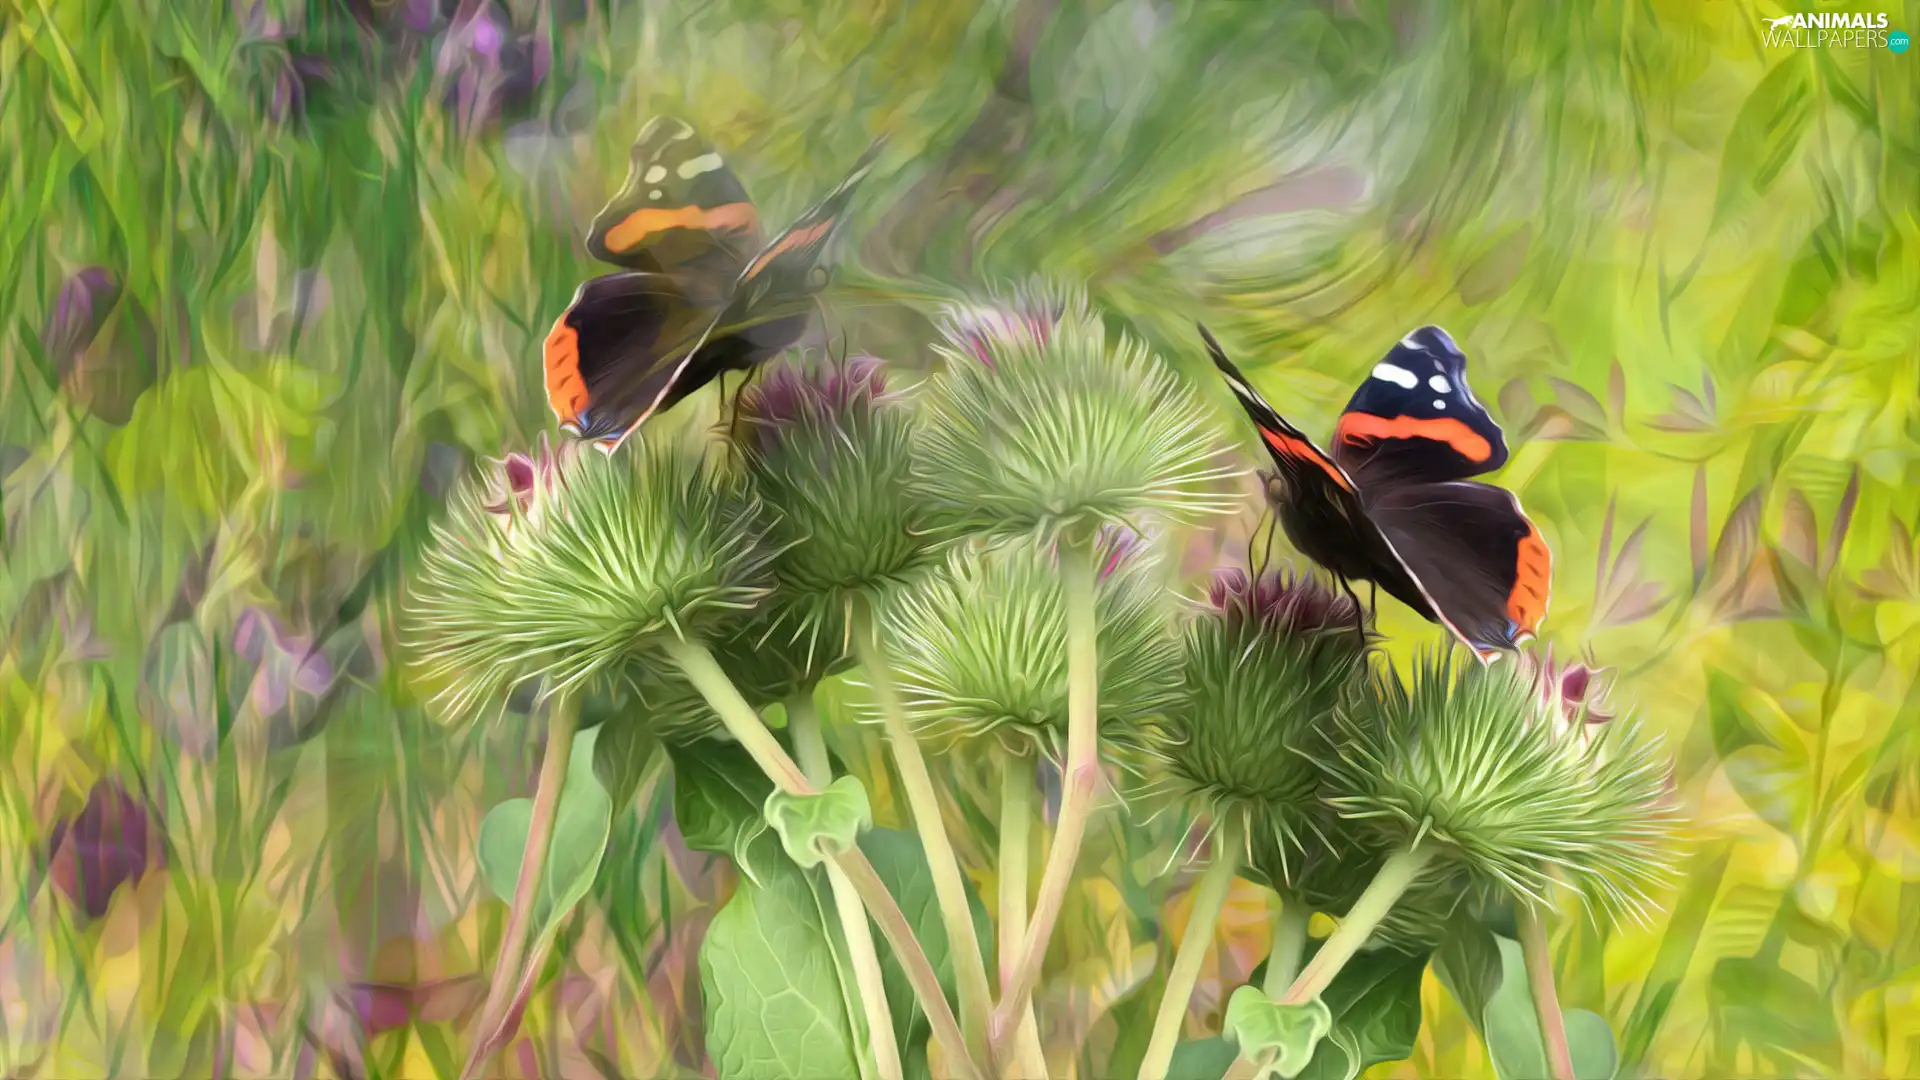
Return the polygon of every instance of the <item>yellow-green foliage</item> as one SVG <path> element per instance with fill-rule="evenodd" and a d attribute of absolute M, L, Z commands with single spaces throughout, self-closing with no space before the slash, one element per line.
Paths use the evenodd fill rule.
<path fill-rule="evenodd" d="M 957 287 L 1047 275 L 1070 280 L 1215 394 L 1191 324 L 1204 318 L 1281 410 L 1318 437 L 1376 357 L 1419 322 L 1446 325 L 1517 451 L 1504 473 L 1554 547 L 1553 643 L 1617 669 L 1614 704 L 1638 709 L 1675 751 L 1689 829 L 1683 882 L 1645 928 L 1558 920 L 1563 1001 L 1607 1015 L 1621 1032 L 1624 1076 L 1905 1076 L 1920 1072 L 1920 740 L 1920 135 L 1920 58 L 1883 49 L 1769 48 L 1750 4 L 1046 0 L 519 0 L 491 6 L 519 75 L 468 56 L 437 76 L 435 48 L 405 22 L 432 2 L 0 0 L 0 452 L 6 520 L 0 615 L 0 881 L 39 883 L 50 839 L 107 777 L 150 804 L 149 872 L 90 919 L 52 886 L 0 890 L 0 1074 L 290 1075 L 309 1038 L 383 1076 L 453 1077 L 465 1052 L 459 1024 L 504 921 L 472 858 L 484 809 L 531 786 L 526 725 L 439 729 L 397 660 L 397 591 L 454 476 L 547 430 L 538 347 L 583 276 L 583 227 L 624 173 L 629 139 L 657 111 L 687 116 L 721 148 L 775 223 L 826 190 L 876 133 L 893 140 L 852 221 L 829 326 L 904 369 L 928 363 L 933 305 Z M 700 1063 L 693 952 L 726 873 L 661 832 L 659 802 L 643 792 L 501 1067 L 517 1075 L 690 1075 Z M 1079 984 L 1085 1075 L 1118 1075 L 1138 1058 L 1160 979 L 1133 885 L 1156 880 L 1180 831 L 1165 823 L 1094 829 L 1046 995 Z M 1430 978 L 1416 1055 L 1382 1075 L 1492 1076 L 1465 1018 Z M 119 284 L 117 313 L 85 349 L 52 348 L 41 332 L 69 275 L 97 264 Z M 1265 931 L 1234 893 L 1218 978 L 1243 979 Z M 867 732 L 836 734 L 884 824 L 900 822 Z M 1435 630 L 1384 600 L 1382 628 L 1403 660 Z M 711 395 L 690 402 L 648 437 L 711 422 Z M 1215 1030 L 1219 985 L 1204 981 L 1192 1032 Z M 405 987 L 362 1009 L 346 990 L 369 981 Z M 993 784 L 960 772 L 964 798 L 990 807 Z"/>

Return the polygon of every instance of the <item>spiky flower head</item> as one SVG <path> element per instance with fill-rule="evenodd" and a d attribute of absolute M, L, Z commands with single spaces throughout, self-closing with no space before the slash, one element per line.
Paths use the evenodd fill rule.
<path fill-rule="evenodd" d="M 919 731 L 938 737 L 996 737 L 1020 752 L 1038 751 L 1054 758 L 1064 749 L 1068 696 L 1066 602 L 1053 550 L 1028 544 L 976 542 L 956 547 L 943 571 L 899 597 L 887 620 L 898 682 L 909 717 Z M 1178 652 L 1167 617 L 1158 565 L 1142 545 L 1129 557 L 1115 557 L 1116 549 L 1131 545 L 1124 531 L 1101 534 L 1095 565 L 1102 568 L 1095 586 L 1100 717 L 1105 743 L 1132 744 L 1138 723 L 1164 710 L 1177 683 Z"/>
<path fill-rule="evenodd" d="M 412 643 L 424 672 L 452 713 L 462 716 L 481 703 L 504 700 L 516 685 L 538 679 L 546 696 L 567 693 L 598 677 L 619 677 L 622 666 L 650 660 L 654 649 L 672 637 L 708 639 L 725 636 L 768 591 L 771 582 L 758 505 L 747 490 L 675 444 L 646 444 L 635 453 L 612 458 L 566 453 L 533 459 L 530 473 L 510 456 L 489 485 L 463 484 L 453 495 L 446 520 L 436 526 L 408 599 Z"/>
<path fill-rule="evenodd" d="M 828 623 L 843 625 L 849 605 L 859 599 L 878 600 L 930 564 L 929 512 L 909 469 L 916 417 L 903 401 L 888 395 L 881 361 L 863 355 L 843 362 L 787 363 L 772 369 L 759 384 L 744 391 L 734 437 L 756 492 L 768 509 L 768 536 L 781 616 L 797 623 L 791 632 L 819 642 Z"/>
<path fill-rule="evenodd" d="M 944 319 L 946 367 L 929 381 L 925 405 L 929 420 L 915 466 L 944 520 L 957 527 L 1002 535 L 1052 536 L 1066 530 L 1084 533 L 1103 523 L 1141 521 L 1155 514 L 1178 521 L 1232 509 L 1235 500 L 1225 484 L 1237 473 L 1202 401 L 1165 362 L 1128 334 L 1112 332 L 1081 296 L 1070 292 L 1031 290 L 1013 300 L 951 308 Z"/>
<path fill-rule="evenodd" d="M 1356 603 L 1314 579 L 1276 570 L 1255 576 L 1237 567 L 1215 573 L 1206 606 L 1185 627 L 1178 692 L 1145 744 L 1164 772 L 1156 791 L 1202 804 L 1216 823 L 1232 819 L 1253 846 L 1271 840 L 1284 882 L 1295 879 L 1286 862 L 1318 830 L 1325 811 L 1319 801 L 1320 771 L 1302 743 L 1326 724 L 1345 690 L 1365 671 L 1364 614 Z"/>
<path fill-rule="evenodd" d="M 1376 677 L 1374 692 L 1337 711 L 1326 745 L 1331 807 L 1381 848 L 1434 845 L 1434 868 L 1451 868 L 1475 888 L 1507 893 L 1527 902 L 1544 903 L 1552 879 L 1570 885 L 1591 904 L 1612 914 L 1643 915 L 1650 894 L 1671 872 L 1664 846 L 1671 824 L 1667 799 L 1670 761 L 1623 718 L 1603 725 L 1567 725 L 1558 710 L 1542 703 L 1537 675 L 1517 665 L 1462 664 L 1450 653 L 1424 657 L 1406 683 L 1390 672 Z"/>

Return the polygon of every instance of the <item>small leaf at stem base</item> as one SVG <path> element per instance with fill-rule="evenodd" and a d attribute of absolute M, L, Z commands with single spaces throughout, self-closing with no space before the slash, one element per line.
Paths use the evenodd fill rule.
<path fill-rule="evenodd" d="M 776 790 L 768 795 L 764 804 L 764 817 L 779 835 L 788 854 L 798 865 L 807 868 L 817 866 L 831 856 L 851 849 L 862 831 L 872 826 L 873 818 L 868 798 L 859 780 L 851 776 L 841 776 L 817 794 L 795 795 Z"/>
<path fill-rule="evenodd" d="M 1284 1078 L 1291 1078 L 1300 1073 L 1312 1059 L 1317 1044 L 1331 1029 L 1332 1018 L 1327 1006 L 1319 999 L 1300 1005 L 1281 1005 L 1271 1000 L 1258 987 L 1242 986 L 1230 997 L 1223 1028 L 1246 1057 L 1256 1062 L 1265 1061 Z"/>

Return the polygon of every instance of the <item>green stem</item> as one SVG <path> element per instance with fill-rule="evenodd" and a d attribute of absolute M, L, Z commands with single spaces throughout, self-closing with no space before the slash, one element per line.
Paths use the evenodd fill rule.
<path fill-rule="evenodd" d="M 1165 1080 L 1198 977 L 1213 940 L 1215 927 L 1240 864 L 1241 846 L 1239 832 L 1230 822 L 1223 825 L 1213 844 L 1213 860 L 1195 888 L 1194 903 L 1163 992 L 1147 1049 L 1139 1073 L 1140 1080 Z"/>
<path fill-rule="evenodd" d="M 1026 931 L 1029 911 L 1030 845 L 1034 815 L 1034 760 L 1031 755 L 1002 750 L 998 866 L 998 951 L 999 977 L 1004 983 L 1017 967 L 1020 943 Z M 1016 1033 L 1014 1066 L 1022 1080 L 1046 1077 L 1044 1050 L 1039 1040 L 1036 1015 L 1030 1002 L 1021 1015 Z"/>
<path fill-rule="evenodd" d="M 866 912 L 846 875 L 835 864 L 825 865 L 836 910 L 845 936 L 868 1029 L 878 1080 L 903 1080 L 904 1075 L 880 964 Z M 810 783 L 817 789 L 824 789 L 832 780 L 831 768 L 811 690 L 794 693 L 786 702 L 788 728 L 800 767 Z"/>
<path fill-rule="evenodd" d="M 881 647 L 871 609 L 863 598 L 853 604 L 851 631 L 856 657 L 864 669 L 881 712 L 888 744 L 894 757 L 911 814 L 929 865 L 929 871 L 953 963 L 960 1015 L 969 1054 L 979 1055 L 986 1050 L 985 1031 L 991 999 L 983 954 L 972 916 L 966 883 L 946 830 L 934 784 L 892 678 L 892 668 Z"/>
<path fill-rule="evenodd" d="M 1434 849 L 1430 847 L 1398 850 L 1386 859 L 1372 880 L 1310 962 L 1279 1000 L 1281 1004 L 1295 1005 L 1308 1003 L 1320 995 L 1349 960 L 1366 942 L 1431 859 Z"/>
<path fill-rule="evenodd" d="M 1063 774 L 1061 809 L 1033 911 L 1011 979 L 1002 982 L 1000 1000 L 990 1026 L 991 1042 L 998 1060 L 1035 988 L 1055 923 L 1063 905 L 1086 830 L 1099 773 L 1098 739 L 1098 661 L 1094 571 L 1089 543 L 1063 538 L 1059 546 L 1061 579 L 1066 619 L 1069 691 L 1067 756 Z"/>
<path fill-rule="evenodd" d="M 983 1080 L 983 1075 L 968 1051 L 957 1022 L 941 988 L 938 977 L 899 906 L 858 847 L 833 855 L 833 861 L 845 874 L 898 958 L 937 1039 L 946 1047 L 949 1061 L 969 1080 Z M 671 640 L 664 650 L 714 710 L 730 734 L 748 751 L 765 774 L 782 790 L 798 796 L 817 793 L 705 646 L 697 642 Z"/>
<path fill-rule="evenodd" d="M 1271 1000 L 1278 1000 L 1298 975 L 1304 954 L 1312 911 L 1301 899 L 1282 893 L 1281 907 L 1273 921 L 1273 941 L 1263 981 L 1263 990 Z"/>
<path fill-rule="evenodd" d="M 1433 847 L 1400 849 L 1387 858 L 1363 892 L 1305 968 L 1281 996 L 1272 999 L 1283 1005 L 1301 1005 L 1316 999 L 1369 938 L 1433 857 Z M 1250 1080 L 1263 1074 L 1267 1065 L 1251 1060 L 1243 1051 L 1231 1065 L 1222 1080 Z"/>
<path fill-rule="evenodd" d="M 1542 1034 L 1551 1080 L 1576 1080 L 1563 1015 L 1557 996 L 1552 959 L 1546 927 L 1540 910 L 1524 900 L 1518 906 L 1518 928 L 1529 989 Z"/>
<path fill-rule="evenodd" d="M 499 954 L 471 1051 L 463 1072 L 463 1080 L 476 1076 L 495 1050 L 505 1041 L 503 1027 L 523 979 L 520 969 L 527 957 L 529 927 L 536 893 L 541 881 L 564 787 L 579 712 L 571 701 L 557 701 L 549 708 L 548 735 L 532 807 L 527 838 Z"/>

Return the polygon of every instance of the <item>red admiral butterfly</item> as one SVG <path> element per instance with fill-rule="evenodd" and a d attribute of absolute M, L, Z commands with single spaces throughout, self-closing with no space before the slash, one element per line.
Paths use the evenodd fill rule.
<path fill-rule="evenodd" d="M 1460 638 L 1485 663 L 1533 636 L 1548 608 L 1551 556 L 1544 539 L 1508 490 L 1468 479 L 1498 469 L 1509 457 L 1502 430 L 1473 395 L 1465 378 L 1465 356 L 1444 329 L 1422 326 L 1397 343 L 1353 395 L 1337 422 L 1332 455 L 1323 452 L 1272 408 L 1236 369 L 1204 326 L 1198 327 L 1209 352 L 1259 431 L 1278 470 L 1267 485 L 1281 525 L 1296 549 L 1335 575 L 1351 597 L 1351 581 L 1367 580 Z"/>
<path fill-rule="evenodd" d="M 544 342 L 547 399 L 564 432 L 611 453 L 650 416 L 673 406 L 727 371 L 749 371 L 800 339 L 825 275 L 816 264 L 882 144 L 870 146 L 846 180 L 769 243 L 763 243 L 759 216 L 739 180 L 718 154 L 683 121 L 662 117 L 651 120 L 634 142 L 626 183 L 592 223 L 587 248 L 597 259 L 627 269 L 584 282 Z"/>

